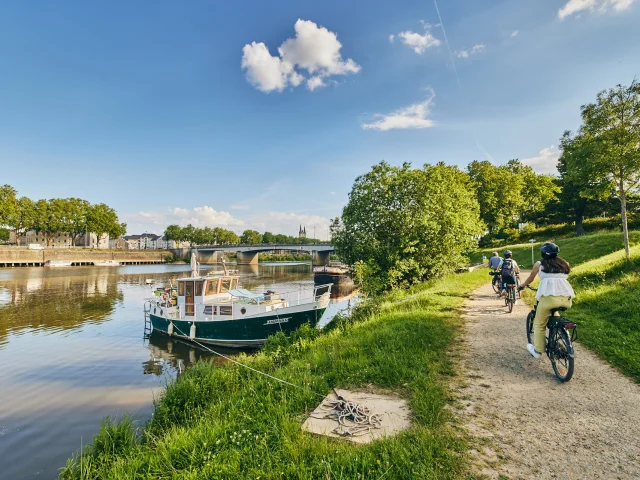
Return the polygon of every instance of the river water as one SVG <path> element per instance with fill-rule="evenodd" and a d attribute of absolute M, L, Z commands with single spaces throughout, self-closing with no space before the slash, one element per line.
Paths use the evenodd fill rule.
<path fill-rule="evenodd" d="M 151 288 L 144 280 L 153 279 L 156 286 L 189 274 L 189 265 L 147 265 L 149 266 L 0 269 L 0 479 L 56 478 L 59 469 L 73 453 L 91 441 L 106 416 L 119 417 L 128 412 L 142 423 L 151 416 L 153 398 L 162 392 L 163 385 L 199 359 L 212 355 L 196 347 L 155 334 L 144 336 L 143 300 L 151 296 Z M 312 267 L 307 264 L 263 265 L 239 268 L 243 288 L 257 291 L 306 289 L 313 285 Z M 323 326 L 339 311 L 348 307 L 354 299 L 349 296 L 334 299 L 320 321 Z"/>

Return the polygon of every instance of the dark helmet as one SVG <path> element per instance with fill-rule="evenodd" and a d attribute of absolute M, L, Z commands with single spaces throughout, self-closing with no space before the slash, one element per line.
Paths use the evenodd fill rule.
<path fill-rule="evenodd" d="M 505 258 L 510 258 L 512 255 L 512 251 L 508 250 L 505 250 L 504 255 Z"/>
<path fill-rule="evenodd" d="M 541 247 L 542 258 L 553 258 L 557 256 L 559 252 L 559 247 L 555 244 L 551 242 L 545 242 Z"/>

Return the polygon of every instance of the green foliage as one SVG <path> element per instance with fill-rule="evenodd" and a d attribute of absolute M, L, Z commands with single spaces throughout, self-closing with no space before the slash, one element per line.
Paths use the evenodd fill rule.
<path fill-rule="evenodd" d="M 5 225 L 9 226 L 9 219 L 12 214 L 15 207 L 17 191 L 9 185 L 0 185 L 0 226 Z"/>
<path fill-rule="evenodd" d="M 244 244 L 257 244 L 262 243 L 263 237 L 260 233 L 254 230 L 247 229 L 243 232 L 240 238 L 240 242 Z"/>
<path fill-rule="evenodd" d="M 531 167 L 522 165 L 518 160 L 510 160 L 507 165 L 497 166 L 488 161 L 473 161 L 468 167 L 468 172 L 475 188 L 480 208 L 480 216 L 489 229 L 489 233 L 495 233 L 507 228 L 514 227 L 520 221 L 525 221 L 542 212 L 547 204 L 556 198 L 559 189 L 551 176 L 536 174 Z"/>
<path fill-rule="evenodd" d="M 445 406 L 448 400 L 447 380 L 455 371 L 447 353 L 462 323 L 455 310 L 461 306 L 469 292 L 486 281 L 486 270 L 476 271 L 419 284 L 407 291 L 393 291 L 374 301 L 375 307 L 357 307 L 344 330 L 334 328 L 320 334 L 314 329 L 301 329 L 295 338 L 277 337 L 269 342 L 266 350 L 251 356 L 239 354 L 238 361 L 304 387 L 300 389 L 284 385 L 230 363 L 199 362 L 171 384 L 157 404 L 154 415 L 134 447 L 129 449 L 127 441 L 121 453 L 105 456 L 96 463 L 89 454 L 69 460 L 61 474 L 61 479 L 136 478 L 382 478 L 386 480 L 416 478 L 462 478 L 465 472 L 465 443 L 451 427 L 453 416 Z M 304 415 L 316 407 L 320 400 L 312 391 L 328 394 L 332 386 L 340 388 L 365 388 L 369 385 L 392 390 L 408 399 L 413 415 L 412 426 L 402 434 L 365 445 L 356 445 L 306 433 L 300 428 Z"/>
<path fill-rule="evenodd" d="M 258 258 L 260 262 L 308 262 L 312 260 L 310 254 L 270 254 L 261 252 Z"/>
<path fill-rule="evenodd" d="M 6 242 L 9 240 L 10 236 L 10 230 L 6 228 L 0 227 L 0 242 Z"/>
<path fill-rule="evenodd" d="M 603 91 L 597 95 L 596 102 L 583 106 L 581 110 L 583 123 L 578 134 L 572 138 L 569 134 L 565 134 L 563 147 L 567 148 L 566 163 L 567 176 L 574 181 L 585 186 L 580 192 L 580 196 L 589 198 L 610 196 L 614 191 L 620 201 L 624 247 L 629 260 L 629 249 L 627 215 L 627 197 L 639 188 L 640 182 L 640 84 L 635 80 L 628 87 L 619 85 L 615 88 Z"/>
<path fill-rule="evenodd" d="M 456 168 L 442 164 L 425 165 L 423 169 L 412 169 L 408 163 L 398 168 L 383 162 L 374 166 L 370 172 L 357 178 L 350 194 L 348 204 L 344 207 L 341 227 L 333 229 L 332 241 L 339 255 L 348 263 L 356 266 L 356 276 L 368 292 L 375 293 L 391 288 L 408 286 L 431 276 L 453 270 L 463 261 L 462 253 L 472 247 L 475 242 L 472 237 L 482 231 L 477 201 L 470 188 L 468 176 Z"/>

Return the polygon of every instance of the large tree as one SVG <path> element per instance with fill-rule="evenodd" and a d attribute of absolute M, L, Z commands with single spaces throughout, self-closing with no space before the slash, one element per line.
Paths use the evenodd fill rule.
<path fill-rule="evenodd" d="M 35 202 L 24 196 L 17 199 L 13 207 L 8 213 L 6 220 L 6 224 L 13 233 L 17 244 L 20 245 L 21 237 L 29 230 L 35 228 L 37 215 Z"/>
<path fill-rule="evenodd" d="M 636 192 L 640 184 L 640 85 L 635 79 L 630 86 L 619 85 L 615 88 L 603 91 L 597 95 L 596 102 L 584 105 L 581 109 L 583 123 L 577 136 L 573 140 L 580 143 L 584 154 L 568 156 L 566 166 L 569 177 L 575 179 L 588 179 L 591 188 L 582 192 L 583 196 L 597 196 L 604 198 L 614 193 L 620 202 L 621 217 L 626 258 L 630 258 L 627 212 L 628 197 Z"/>
<path fill-rule="evenodd" d="M 44 236 L 47 246 L 51 246 L 55 237 L 61 232 L 64 225 L 61 219 L 63 215 L 61 207 L 63 206 L 59 199 L 55 199 L 47 200 L 43 199 L 37 201 L 35 204 L 35 209 L 34 230 Z"/>
<path fill-rule="evenodd" d="M 242 234 L 240 238 L 240 242 L 244 244 L 255 244 L 262 243 L 262 235 L 258 231 L 247 229 Z"/>
<path fill-rule="evenodd" d="M 87 210 L 86 226 L 86 230 L 97 235 L 98 240 L 105 234 L 112 238 L 117 238 L 126 233 L 126 223 L 120 223 L 117 215 L 114 209 L 104 204 L 95 204 L 89 206 Z"/>
<path fill-rule="evenodd" d="M 468 176 L 455 167 L 438 164 L 434 166 L 425 165 L 423 169 L 413 169 L 408 163 L 398 168 L 381 161 L 368 173 L 357 178 L 342 213 L 342 227 L 333 229 L 333 242 L 340 257 L 350 264 L 355 264 L 366 290 L 373 293 L 397 286 L 406 286 L 434 275 L 452 270 L 463 262 L 462 253 L 475 245 L 474 236 L 482 232 L 483 226 L 479 218 L 479 207 Z"/>
<path fill-rule="evenodd" d="M 165 229 L 164 236 L 166 240 L 182 241 L 185 240 L 182 235 L 182 228 L 178 225 L 174 224 L 170 225 Z"/>
<path fill-rule="evenodd" d="M 8 185 L 0 185 L 0 225 L 8 225 L 9 218 L 12 213 L 15 206 L 17 200 L 16 198 L 17 192 L 12 186 Z"/>

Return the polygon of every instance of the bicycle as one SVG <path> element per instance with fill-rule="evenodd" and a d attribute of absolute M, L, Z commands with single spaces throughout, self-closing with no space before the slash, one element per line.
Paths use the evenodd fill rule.
<path fill-rule="evenodd" d="M 501 287 L 500 289 L 501 283 L 501 278 L 500 280 L 501 275 L 500 272 L 494 271 L 488 273 L 493 276 L 492 282 L 492 286 L 494 291 L 497 295 L 501 293 Z"/>
<path fill-rule="evenodd" d="M 571 342 L 577 339 L 577 324 L 562 317 L 558 314 L 567 310 L 565 307 L 551 309 L 551 314 L 547 322 L 545 334 L 545 353 L 550 360 L 556 377 L 562 382 L 568 382 L 572 377 L 574 370 L 575 351 Z M 537 301 L 533 308 L 529 313 L 526 320 L 527 337 L 528 343 L 533 344 L 533 324 L 536 313 L 537 305 Z M 536 291 L 536 289 L 528 286 L 530 290 Z"/>
<path fill-rule="evenodd" d="M 520 292 L 517 287 L 519 283 L 519 277 L 520 276 L 516 275 L 516 284 L 505 284 L 505 289 L 507 294 L 505 298 L 505 305 L 508 309 L 508 312 L 511 313 L 516 302 L 517 298 L 521 298 Z M 500 294 L 502 290 L 501 287 L 502 282 L 500 272 L 490 272 L 490 275 L 494 275 L 494 280 L 499 279 L 496 284 L 492 282 L 493 287 L 495 292 Z"/>

